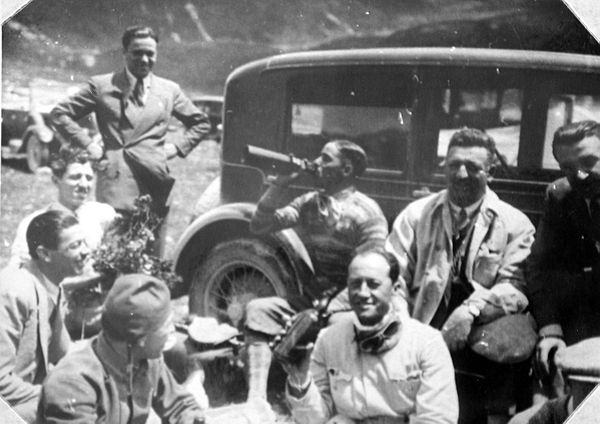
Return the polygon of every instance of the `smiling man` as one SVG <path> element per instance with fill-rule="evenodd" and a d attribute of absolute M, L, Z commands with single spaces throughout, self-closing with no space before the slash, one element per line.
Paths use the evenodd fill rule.
<path fill-rule="evenodd" d="M 487 186 L 493 169 L 495 150 L 493 138 L 479 130 L 466 128 L 456 132 L 450 140 L 445 163 L 447 189 L 411 203 L 397 217 L 386 243 L 386 248 L 397 256 L 401 267 L 400 282 L 412 317 L 441 330 L 452 355 L 457 374 L 457 382 L 461 411 L 460 423 L 484 423 L 487 415 L 490 422 L 506 422 L 519 384 L 512 383 L 510 367 L 492 362 L 476 354 L 466 346 L 468 336 L 474 323 L 486 323 L 505 315 L 522 312 L 529 304 L 525 294 L 524 265 L 534 239 L 534 227 L 523 213 L 499 199 Z"/>
<path fill-rule="evenodd" d="M 26 237 L 32 260 L 17 267 L 9 266 L 0 273 L 0 394 L 26 422 L 34 422 L 40 388 L 51 364 L 55 364 L 65 354 L 69 344 L 69 339 L 60 309 L 60 292 L 59 285 L 65 278 L 83 274 L 88 264 L 88 251 L 83 230 L 74 216 L 63 211 L 48 211 L 33 218 L 27 229 Z"/>
<path fill-rule="evenodd" d="M 211 127 L 207 116 L 196 108 L 175 82 L 156 76 L 152 71 L 158 56 L 158 36 L 150 27 L 136 26 L 127 29 L 122 36 L 122 45 L 125 67 L 121 71 L 92 77 L 86 88 L 60 104 L 51 113 L 52 121 L 57 130 L 69 141 L 87 150 L 92 160 L 98 160 L 97 199 L 110 205 L 125 216 L 133 210 L 136 197 L 146 194 L 152 195 L 154 210 L 165 221 L 168 215 L 170 194 L 175 181 L 170 174 L 167 160 L 177 156 L 185 157 L 209 132 Z M 95 111 L 102 143 L 94 142 L 86 130 L 77 123 L 79 119 Z M 182 137 L 174 137 L 172 141 L 166 142 L 168 125 L 171 115 L 181 121 L 186 129 Z M 155 254 L 162 254 L 166 225 L 164 221 L 156 231 Z"/>
<path fill-rule="evenodd" d="M 458 417 L 458 403 L 452 363 L 447 347 L 438 331 L 409 317 L 392 299 L 401 292 L 398 281 L 399 265 L 394 255 L 382 250 L 369 250 L 355 255 L 349 266 L 347 284 L 353 314 L 346 316 L 320 333 L 311 356 L 306 354 L 301 362 L 284 365 L 288 372 L 287 395 L 295 421 L 302 424 L 341 423 L 410 423 L 455 424 Z"/>
<path fill-rule="evenodd" d="M 34 212 L 22 219 L 17 228 L 11 251 L 10 264 L 15 265 L 28 261 L 30 257 L 26 239 L 26 230 L 33 218 L 49 210 L 57 210 L 70 213 L 76 216 L 85 232 L 86 241 L 89 248 L 93 249 L 99 246 L 104 233 L 116 217 L 116 211 L 109 205 L 91 200 L 90 196 L 94 180 L 94 174 L 89 156 L 83 149 L 63 146 L 55 157 L 51 159 L 50 166 L 52 170 L 52 180 L 58 191 L 57 201 L 53 202 L 45 207 Z"/>

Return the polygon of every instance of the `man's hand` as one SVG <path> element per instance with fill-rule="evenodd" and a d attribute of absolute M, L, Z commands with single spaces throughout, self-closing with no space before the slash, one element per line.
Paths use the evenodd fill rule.
<path fill-rule="evenodd" d="M 87 153 L 88 153 L 91 160 L 95 160 L 95 161 L 99 160 L 103 157 L 104 151 L 101 142 L 95 141 L 91 142 L 86 148 Z"/>
<path fill-rule="evenodd" d="M 453 311 L 444 324 L 441 331 L 444 339 L 450 351 L 456 351 L 465 347 L 467 339 L 474 321 L 474 317 L 470 311 L 467 305 L 461 305 Z"/>
<path fill-rule="evenodd" d="M 166 154 L 167 159 L 171 159 L 177 156 L 178 152 L 177 148 L 174 144 L 170 143 L 165 143 L 164 146 L 165 156 Z"/>
<path fill-rule="evenodd" d="M 294 181 L 299 177 L 301 173 L 299 172 L 294 172 L 290 174 L 279 174 L 273 177 L 269 178 L 269 182 L 274 185 L 284 187 L 286 187 Z"/>
<path fill-rule="evenodd" d="M 290 392 L 291 395 L 298 398 L 304 396 L 304 391 L 308 386 L 310 382 L 310 371 L 309 373 L 311 356 L 314 346 L 313 342 L 308 344 L 309 345 L 295 347 L 294 350 L 298 353 L 302 352 L 301 359 L 296 362 L 281 362 L 282 366 L 288 375 L 288 383 L 291 389 Z"/>
<path fill-rule="evenodd" d="M 68 293 L 76 289 L 85 288 L 91 287 L 97 284 L 103 277 L 103 275 L 93 270 L 85 270 L 87 271 L 80 275 L 66 277 L 61 281 L 60 285 L 66 293 Z"/>
<path fill-rule="evenodd" d="M 536 347 L 536 361 L 539 369 L 546 373 L 546 375 L 550 375 L 550 369 L 551 359 L 552 353 L 558 350 L 566 347 L 566 343 L 561 338 L 555 337 L 547 337 L 541 339 L 538 343 Z"/>

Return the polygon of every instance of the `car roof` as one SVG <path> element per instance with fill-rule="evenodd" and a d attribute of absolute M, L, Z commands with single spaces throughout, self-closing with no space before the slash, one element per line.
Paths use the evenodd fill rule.
<path fill-rule="evenodd" d="M 340 50 L 329 50 L 289 53 L 270 57 L 249 63 L 237 69 L 230 75 L 229 79 L 237 79 L 249 74 L 271 70 L 298 68 L 363 65 L 401 65 L 479 67 L 498 67 L 518 69 L 537 69 L 561 71 L 600 72 L 600 57 L 589 55 L 540 51 L 469 48 L 439 47 L 411 47 L 409 48 L 379 48 Z"/>

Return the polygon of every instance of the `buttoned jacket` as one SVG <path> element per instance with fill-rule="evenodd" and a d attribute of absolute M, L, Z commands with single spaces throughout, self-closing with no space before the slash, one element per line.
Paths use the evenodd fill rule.
<path fill-rule="evenodd" d="M 401 270 L 400 282 L 412 317 L 424 323 L 430 322 L 444 297 L 454 259 L 452 242 L 453 228 L 447 190 L 443 190 L 408 205 L 397 217 L 386 243 L 386 248 L 397 256 Z M 524 266 L 533 242 L 535 230 L 529 219 L 520 211 L 499 199 L 493 191 L 487 189 L 481 205 L 474 219 L 474 225 L 466 256 L 465 271 L 466 278 L 473 288 L 473 297 L 485 299 L 491 293 L 496 294 L 507 312 L 520 312 L 529 304 L 525 294 Z"/>
<path fill-rule="evenodd" d="M 75 122 L 94 111 L 105 150 L 104 157 L 97 166 L 98 175 L 96 195 L 98 201 L 107 203 L 117 209 L 131 210 L 134 206 L 133 200 L 141 194 L 151 194 L 159 207 L 168 204 L 169 195 L 175 180 L 170 176 L 164 145 L 171 115 L 181 121 L 187 129 L 182 137 L 175 136 L 170 141 L 176 145 L 179 155 L 184 157 L 210 132 L 210 124 L 206 115 L 197 109 L 176 83 L 152 74 L 146 100 L 142 106 L 130 101 L 132 88 L 124 70 L 119 72 L 92 77 L 87 86 L 72 97 L 56 106 L 51 113 L 52 123 L 65 138 L 85 148 L 93 142 L 87 131 Z"/>

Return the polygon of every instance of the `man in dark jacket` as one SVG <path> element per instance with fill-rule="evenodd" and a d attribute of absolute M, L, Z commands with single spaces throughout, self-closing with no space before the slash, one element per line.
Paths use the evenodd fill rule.
<path fill-rule="evenodd" d="M 530 306 L 539 326 L 539 340 L 537 348 L 537 361 L 543 371 L 548 372 L 550 368 L 552 352 L 586 338 L 600 335 L 600 124 L 592 120 L 565 125 L 556 131 L 553 141 L 553 153 L 565 176 L 548 186 L 545 212 L 540 222 L 528 264 L 528 282 Z"/>
<path fill-rule="evenodd" d="M 38 421 L 46 423 L 146 423 L 151 407 L 165 422 L 194 424 L 204 422 L 204 416 L 193 396 L 177 383 L 162 359 L 162 352 L 174 339 L 173 315 L 170 308 L 170 293 L 164 282 L 144 274 L 133 274 L 120 277 L 116 280 L 107 297 L 102 318 L 102 332 L 84 347 L 73 351 L 63 358 L 44 383 L 38 410 Z"/>

